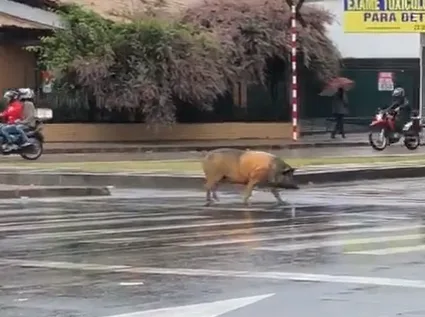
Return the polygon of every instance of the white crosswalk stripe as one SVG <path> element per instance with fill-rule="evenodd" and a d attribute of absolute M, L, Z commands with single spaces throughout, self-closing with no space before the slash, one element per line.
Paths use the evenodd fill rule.
<path fill-rule="evenodd" d="M 293 198 L 299 200 L 304 207 L 296 207 L 294 212 L 290 206 L 280 210 L 265 203 L 259 203 L 250 208 L 224 203 L 209 207 L 202 207 L 201 193 L 187 194 L 187 203 L 183 204 L 178 195 L 171 195 L 166 199 L 145 198 L 96 200 L 50 201 L 31 200 L 25 203 L 11 202 L 0 205 L 0 232 L 4 237 L 1 243 L 6 246 L 9 242 L 12 250 L 21 248 L 13 246 L 13 242 L 42 243 L 51 248 L 71 243 L 80 243 L 93 246 L 92 250 L 104 251 L 119 245 L 125 245 L 129 248 L 142 248 L 145 243 L 159 243 L 183 248 L 182 253 L 192 248 L 233 248 L 248 245 L 256 250 L 264 252 L 288 252 L 327 247 L 359 246 L 359 250 L 342 252 L 347 255 L 385 255 L 400 252 L 421 252 L 423 247 L 408 246 L 404 249 L 398 245 L 387 245 L 407 241 L 419 243 L 425 226 L 421 223 L 412 223 L 412 216 L 403 212 L 392 214 L 377 211 L 371 212 L 352 207 L 352 211 L 341 213 L 338 207 L 334 207 L 335 213 L 316 212 L 304 202 L 309 199 Z M 335 193 L 343 193 L 352 198 L 358 200 L 359 194 L 370 190 L 359 186 L 350 188 L 350 191 L 335 187 Z M 314 197 L 325 196 L 326 192 L 321 187 L 309 189 L 308 194 Z M 392 247 L 391 252 L 381 251 L 377 243 L 384 243 L 383 249 Z M 383 191 L 389 191 L 382 185 L 375 194 L 375 198 Z M 233 200 L 240 198 L 232 194 L 223 194 Z M 380 225 L 384 219 L 388 225 Z M 256 193 L 261 197 L 264 193 Z"/>

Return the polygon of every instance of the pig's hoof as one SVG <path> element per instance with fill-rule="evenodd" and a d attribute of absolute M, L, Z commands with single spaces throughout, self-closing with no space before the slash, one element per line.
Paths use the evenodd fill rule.
<path fill-rule="evenodd" d="M 276 206 L 285 206 L 290 205 L 289 202 L 282 200 L 277 202 L 276 201 Z"/>
<path fill-rule="evenodd" d="M 212 205 L 213 203 L 213 201 L 208 201 L 203 205 L 207 207 Z"/>

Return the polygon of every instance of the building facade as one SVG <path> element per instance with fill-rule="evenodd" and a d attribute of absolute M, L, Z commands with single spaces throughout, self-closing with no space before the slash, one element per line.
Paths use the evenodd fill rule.
<path fill-rule="evenodd" d="M 343 26 L 343 0 L 323 0 L 308 4 L 310 5 L 321 6 L 333 13 L 337 19 L 328 29 L 329 35 L 341 52 L 343 57 L 343 75 L 355 80 L 357 86 L 349 93 L 350 107 L 350 116 L 359 117 L 370 117 L 378 107 L 383 107 L 390 102 L 391 92 L 387 90 L 379 90 L 379 77 L 385 73 L 392 73 L 394 86 L 400 85 L 405 88 L 407 96 L 414 107 L 419 107 L 419 85 L 420 67 L 419 63 L 420 49 L 420 34 L 356 34 L 344 33 Z M 317 97 L 308 99 L 304 105 L 303 117 L 325 117 L 331 115 L 328 98 Z"/>
<path fill-rule="evenodd" d="M 56 14 L 18 2 L 6 0 L 0 0 L 0 66 L 2 70 L 0 77 L 0 92 L 13 87 L 27 87 L 36 88 L 39 78 L 37 68 L 36 59 L 33 53 L 28 52 L 23 48 L 37 42 L 38 38 L 56 27 L 60 27 L 60 20 Z"/>

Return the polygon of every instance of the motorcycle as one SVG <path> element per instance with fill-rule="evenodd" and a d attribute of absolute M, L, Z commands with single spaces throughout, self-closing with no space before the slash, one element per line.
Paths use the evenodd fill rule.
<path fill-rule="evenodd" d="M 37 160 L 43 153 L 44 137 L 42 133 L 43 124 L 41 120 L 37 119 L 36 124 L 34 128 L 28 128 L 24 130 L 28 138 L 30 145 L 24 148 L 19 147 L 10 151 L 4 151 L 3 145 L 7 142 L 3 135 L 0 135 L 0 154 L 3 155 L 18 154 L 23 158 L 27 160 Z M 21 144 L 22 142 L 20 134 L 10 134 L 14 144 Z"/>
<path fill-rule="evenodd" d="M 422 131 L 421 119 L 415 112 L 409 122 L 405 124 L 402 130 L 402 133 L 397 133 L 395 127 L 395 118 L 396 112 L 392 111 L 388 112 L 378 109 L 378 110 L 371 124 L 370 125 L 369 142 L 373 149 L 380 151 L 384 150 L 388 146 L 399 141 L 403 137 L 403 142 L 407 149 L 412 150 L 416 150 L 420 144 L 420 134 Z M 377 131 L 379 136 L 377 140 L 374 139 L 374 134 Z"/>

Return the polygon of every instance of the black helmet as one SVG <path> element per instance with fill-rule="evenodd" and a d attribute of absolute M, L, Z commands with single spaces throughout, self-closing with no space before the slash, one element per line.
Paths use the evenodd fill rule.
<path fill-rule="evenodd" d="M 394 90 L 392 93 L 392 97 L 396 98 L 400 98 L 405 97 L 405 92 L 403 88 L 399 87 L 395 89 Z"/>

